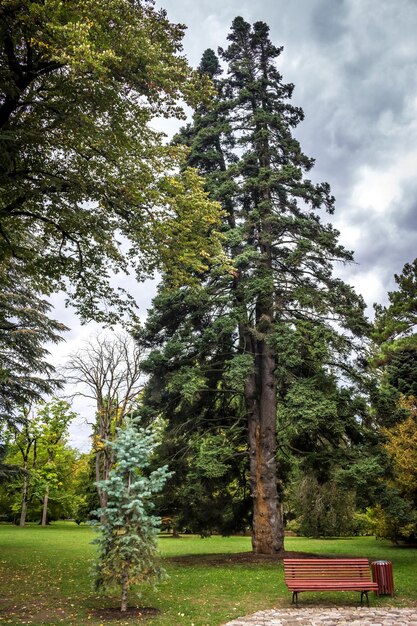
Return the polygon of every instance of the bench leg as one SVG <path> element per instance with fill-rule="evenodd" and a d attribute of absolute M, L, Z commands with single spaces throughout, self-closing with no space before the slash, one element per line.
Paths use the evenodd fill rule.
<path fill-rule="evenodd" d="M 366 591 L 362 591 L 361 594 L 361 606 L 363 606 L 363 596 L 365 596 L 366 597 L 367 607 L 369 607 L 369 599 L 368 592 Z"/>
<path fill-rule="evenodd" d="M 296 604 L 297 607 L 298 605 L 298 592 L 293 592 L 292 597 L 292 604 Z"/>

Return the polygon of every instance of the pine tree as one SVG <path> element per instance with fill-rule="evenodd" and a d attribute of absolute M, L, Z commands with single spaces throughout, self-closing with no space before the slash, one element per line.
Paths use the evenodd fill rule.
<path fill-rule="evenodd" d="M 150 432 L 138 428 L 133 419 L 126 418 L 124 427 L 118 429 L 115 441 L 108 444 L 113 448 L 116 462 L 107 480 L 101 481 L 100 489 L 107 494 L 107 507 L 96 511 L 101 520 L 98 526 L 99 536 L 95 541 L 99 548 L 98 559 L 95 570 L 95 583 L 97 588 L 121 587 L 121 611 L 127 610 L 129 588 L 135 584 L 161 577 L 162 573 L 156 562 L 156 541 L 160 520 L 149 512 L 153 509 L 152 497 L 161 490 L 169 474 L 166 466 L 146 474 L 154 444 L 153 436 Z"/>
<path fill-rule="evenodd" d="M 258 22 L 252 27 L 238 16 L 233 22 L 227 49 L 219 53 L 228 66 L 227 78 L 219 78 L 219 64 L 213 52 L 206 50 L 200 69 L 213 76 L 219 93 L 213 110 L 197 109 L 192 123 L 175 139 L 191 147 L 189 161 L 205 175 L 211 196 L 222 203 L 224 211 L 224 248 L 236 267 L 233 275 L 201 275 L 202 290 L 181 290 L 176 293 L 162 288 L 149 322 L 149 334 L 161 348 L 151 357 L 149 370 L 164 388 L 159 397 L 175 419 L 196 429 L 195 421 L 208 427 L 237 417 L 240 427 L 246 429 L 253 508 L 253 547 L 255 552 L 280 554 L 283 549 L 283 523 L 280 498 L 283 477 L 277 475 L 277 417 L 278 401 L 294 330 L 302 323 L 310 325 L 321 338 L 329 362 L 324 367 L 349 369 L 349 360 L 356 339 L 367 331 L 363 301 L 349 286 L 333 276 L 333 264 L 350 262 L 353 255 L 337 243 L 338 232 L 330 225 L 321 223 L 318 213 L 320 209 L 333 213 L 334 201 L 328 183 L 314 184 L 305 176 L 315 163 L 304 154 L 291 132 L 303 118 L 303 110 L 290 104 L 294 85 L 284 83 L 275 62 L 282 50 L 270 43 L 267 24 Z"/>
<path fill-rule="evenodd" d="M 62 381 L 54 376 L 54 369 L 46 360 L 49 353 L 45 346 L 46 343 L 55 344 L 62 340 L 61 334 L 68 329 L 62 324 L 48 316 L 51 305 L 33 288 L 33 284 L 20 275 L 19 262 L 15 260 L 8 265 L 0 265 L 0 424 L 12 425 L 19 418 L 21 406 L 41 401 L 44 394 L 50 394 L 62 385 Z"/>

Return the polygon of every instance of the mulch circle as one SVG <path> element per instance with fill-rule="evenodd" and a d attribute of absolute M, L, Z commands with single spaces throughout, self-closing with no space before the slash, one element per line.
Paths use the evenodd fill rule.
<path fill-rule="evenodd" d="M 166 559 L 167 561 L 183 565 L 194 565 L 198 564 L 210 566 L 215 566 L 249 564 L 258 564 L 268 562 L 280 562 L 284 558 L 326 558 L 326 555 L 319 555 L 302 552 L 287 551 L 279 556 L 273 555 L 261 555 L 250 552 L 221 554 L 199 555 L 191 555 L 168 557 Z"/>
<path fill-rule="evenodd" d="M 99 619 L 105 622 L 109 621 L 125 619 L 144 619 L 155 616 L 160 613 L 159 609 L 151 607 L 128 607 L 126 611 L 121 612 L 120 607 L 109 607 L 107 608 L 97 609 L 90 611 L 90 614 Z"/>

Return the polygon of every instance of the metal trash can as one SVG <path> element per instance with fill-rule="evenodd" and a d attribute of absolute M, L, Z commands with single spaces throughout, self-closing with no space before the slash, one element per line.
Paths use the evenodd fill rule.
<path fill-rule="evenodd" d="M 392 562 L 379 560 L 372 562 L 371 566 L 372 566 L 373 581 L 378 584 L 378 595 L 394 595 L 394 590 L 393 573 Z"/>

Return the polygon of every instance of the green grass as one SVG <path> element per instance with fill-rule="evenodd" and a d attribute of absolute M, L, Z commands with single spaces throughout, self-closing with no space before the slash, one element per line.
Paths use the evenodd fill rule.
<path fill-rule="evenodd" d="M 289 607 L 291 597 L 283 582 L 282 566 L 267 560 L 253 562 L 231 555 L 250 551 L 250 539 L 246 537 L 214 537 L 203 539 L 197 537 L 185 536 L 178 539 L 163 536 L 160 540 L 161 552 L 169 578 L 158 586 L 157 590 L 146 589 L 139 601 L 140 605 L 159 608 L 159 614 L 149 620 L 150 626 L 217 626 L 239 616 L 275 606 Z M 119 605 L 117 596 L 98 596 L 92 593 L 89 572 L 94 555 L 94 546 L 90 545 L 94 534 L 90 528 L 69 523 L 55 523 L 47 528 L 29 526 L 23 529 L 0 524 L 0 622 L 14 625 L 31 624 L 99 625 L 105 623 L 93 614 L 94 609 Z M 394 604 L 404 606 L 417 605 L 417 550 L 395 547 L 388 542 L 367 538 L 317 540 L 291 537 L 286 539 L 286 550 L 325 555 L 365 556 L 372 560 L 387 559 L 393 562 L 396 595 L 394 599 L 371 597 L 371 605 Z M 337 593 L 301 594 L 301 606 L 358 605 L 359 594 Z M 121 619 L 111 623 L 126 624 L 128 619 Z"/>

